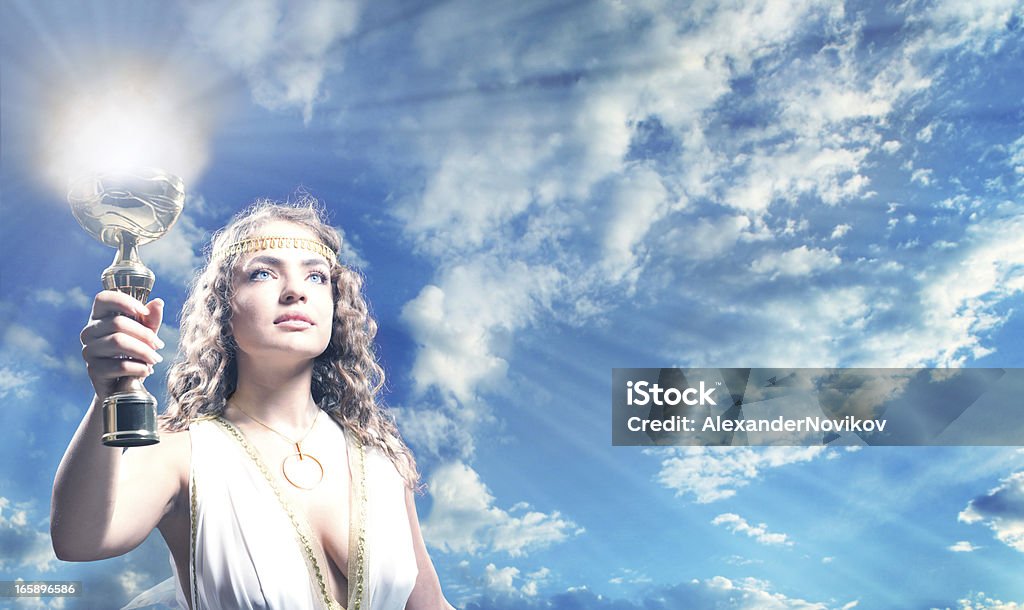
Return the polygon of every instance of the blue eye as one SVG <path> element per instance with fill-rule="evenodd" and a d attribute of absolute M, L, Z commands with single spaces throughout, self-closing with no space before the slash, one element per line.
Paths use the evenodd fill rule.
<path fill-rule="evenodd" d="M 250 280 L 264 280 L 270 278 L 270 274 L 269 270 L 265 269 L 257 269 L 249 275 Z"/>
<path fill-rule="evenodd" d="M 319 272 L 315 272 L 310 275 L 311 278 L 317 278 L 315 283 L 326 284 L 330 281 L 324 273 Z"/>

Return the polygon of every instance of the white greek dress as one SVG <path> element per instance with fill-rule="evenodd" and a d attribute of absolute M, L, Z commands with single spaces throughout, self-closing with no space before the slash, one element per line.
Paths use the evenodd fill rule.
<path fill-rule="evenodd" d="M 349 601 L 343 608 L 330 594 L 326 559 L 303 514 L 291 506 L 262 459 L 237 428 L 219 416 L 195 420 L 189 427 L 192 451 L 189 486 L 191 523 L 189 582 L 181 583 L 174 575 L 174 608 L 188 608 L 184 586 L 191 588 L 194 609 L 399 610 L 405 607 L 418 573 L 405 500 L 405 484 L 391 461 L 376 448 L 368 449 L 339 424 L 334 445 L 347 452 L 352 483 L 350 488 Z M 161 588 L 164 596 L 171 589 L 167 580 L 137 598 L 122 610 L 159 607 L 153 598 Z"/>

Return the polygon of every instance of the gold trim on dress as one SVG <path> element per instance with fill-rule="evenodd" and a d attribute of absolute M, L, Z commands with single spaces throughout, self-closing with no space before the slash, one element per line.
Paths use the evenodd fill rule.
<path fill-rule="evenodd" d="M 352 480 L 350 510 L 351 520 L 349 547 L 349 594 L 348 601 L 350 610 L 363 610 L 368 608 L 368 589 L 365 585 L 366 577 L 366 567 L 368 563 L 365 531 L 366 523 L 367 500 L 365 447 L 354 434 L 350 434 L 340 421 L 348 443 Z M 351 449 L 354 442 L 356 451 Z"/>
<path fill-rule="evenodd" d="M 196 471 L 194 467 L 194 461 L 190 459 L 190 475 L 189 479 L 190 491 L 190 540 L 191 549 L 189 565 L 189 569 L 191 580 L 191 608 L 198 609 L 198 582 L 196 570 L 197 528 L 198 494 L 196 475 Z M 192 441 L 191 435 L 193 431 L 189 430 L 190 444 Z"/>

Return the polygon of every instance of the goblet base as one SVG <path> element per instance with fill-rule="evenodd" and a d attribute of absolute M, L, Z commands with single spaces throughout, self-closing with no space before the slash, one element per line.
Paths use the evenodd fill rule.
<path fill-rule="evenodd" d="M 104 430 L 102 441 L 106 446 L 121 447 L 130 447 L 151 445 L 159 442 L 159 436 L 156 431 L 156 399 L 146 391 L 133 391 L 113 394 L 105 399 L 103 404 Z"/>

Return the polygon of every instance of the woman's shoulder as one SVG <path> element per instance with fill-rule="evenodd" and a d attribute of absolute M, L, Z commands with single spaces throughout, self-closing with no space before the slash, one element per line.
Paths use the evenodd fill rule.
<path fill-rule="evenodd" d="M 191 451 L 191 446 L 189 430 L 186 429 L 182 430 L 160 430 L 159 435 L 159 442 L 152 447 L 158 452 L 164 455 L 166 459 L 175 464 L 186 468 L 189 462 Z"/>

